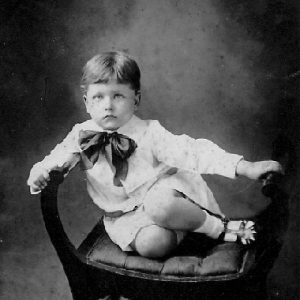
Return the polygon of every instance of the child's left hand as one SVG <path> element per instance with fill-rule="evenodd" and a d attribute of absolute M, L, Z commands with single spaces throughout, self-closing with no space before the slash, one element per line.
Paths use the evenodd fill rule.
<path fill-rule="evenodd" d="M 251 179 L 257 180 L 261 178 L 261 176 L 269 172 L 275 172 L 280 174 L 284 174 L 283 168 L 279 162 L 271 160 L 266 161 L 250 162 L 245 160 L 241 160 L 238 164 L 236 170 L 236 174 L 239 175 L 245 176 Z"/>

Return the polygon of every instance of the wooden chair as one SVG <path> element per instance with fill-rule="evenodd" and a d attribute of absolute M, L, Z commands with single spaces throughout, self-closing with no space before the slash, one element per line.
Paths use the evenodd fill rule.
<path fill-rule="evenodd" d="M 287 227 L 288 217 L 288 196 L 278 185 L 280 177 L 268 173 L 263 182 L 262 192 L 272 200 L 270 204 L 260 215 L 255 218 L 258 233 L 256 242 L 248 247 L 234 243 L 219 243 L 199 234 L 190 233 L 175 252 L 171 256 L 164 259 L 149 259 L 141 257 L 135 253 L 124 253 L 108 238 L 101 219 L 91 232 L 77 249 L 72 245 L 63 228 L 59 215 L 57 204 L 57 194 L 59 185 L 63 180 L 63 174 L 53 171 L 51 175 L 51 180 L 41 196 L 41 202 L 42 212 L 47 231 L 60 259 L 69 283 L 74 300 L 111 299 L 217 299 L 266 299 L 266 281 L 267 275 L 277 257 L 283 242 L 283 237 Z"/>

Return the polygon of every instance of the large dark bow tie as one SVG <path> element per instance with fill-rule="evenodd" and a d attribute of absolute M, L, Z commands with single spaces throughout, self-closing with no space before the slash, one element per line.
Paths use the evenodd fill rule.
<path fill-rule="evenodd" d="M 85 130 L 87 131 L 81 130 L 79 133 L 79 144 L 84 153 L 93 166 L 99 158 L 100 153 L 104 153 L 106 145 L 111 145 L 112 160 L 112 164 L 116 170 L 114 178 L 114 185 L 118 186 L 122 186 L 120 179 L 125 180 L 128 170 L 128 164 L 127 160 L 137 147 L 135 141 L 124 135 L 120 134 L 116 132 L 109 133 L 105 132 L 100 132 Z"/>

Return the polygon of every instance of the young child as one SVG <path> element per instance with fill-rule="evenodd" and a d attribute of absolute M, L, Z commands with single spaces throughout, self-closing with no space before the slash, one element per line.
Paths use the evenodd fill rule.
<path fill-rule="evenodd" d="M 52 152 L 41 161 L 33 166 L 28 181 L 32 193 L 37 193 L 46 187 L 50 170 L 63 170 L 67 174 L 79 161 L 87 176 L 87 190 L 94 203 L 104 210 L 104 222 L 106 230 L 111 239 L 125 251 L 137 251 L 140 255 L 148 257 L 161 257 L 166 255 L 178 245 L 188 231 L 203 233 L 214 239 L 222 239 L 226 241 L 240 241 L 245 244 L 254 239 L 254 223 L 250 221 L 226 221 L 213 195 L 200 174 L 217 174 L 232 178 L 239 176 L 245 176 L 251 179 L 258 179 L 268 171 L 282 172 L 281 165 L 275 161 L 248 162 L 239 155 L 227 153 L 212 142 L 204 139 L 194 139 L 186 135 L 174 135 L 168 131 L 156 120 L 142 120 L 135 115 L 140 102 L 140 70 L 134 59 L 122 52 L 109 52 L 94 56 L 84 67 L 81 87 L 87 112 L 92 116 L 90 120 L 75 125 L 72 130 L 62 142 L 56 146 Z"/>

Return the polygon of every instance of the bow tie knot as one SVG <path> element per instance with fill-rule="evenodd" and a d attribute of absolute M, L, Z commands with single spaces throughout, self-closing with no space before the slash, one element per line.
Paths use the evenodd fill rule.
<path fill-rule="evenodd" d="M 112 161 L 112 165 L 115 167 L 116 171 L 114 178 L 114 184 L 117 186 L 122 186 L 120 179 L 121 180 L 125 180 L 128 170 L 128 164 L 127 159 L 130 157 L 137 147 L 135 141 L 124 135 L 114 132 L 111 133 L 105 132 L 87 131 L 81 130 L 79 133 L 79 143 L 80 147 L 83 151 L 83 153 L 87 158 L 93 165 L 97 162 L 100 154 L 105 152 L 105 147 L 111 144 Z"/>

